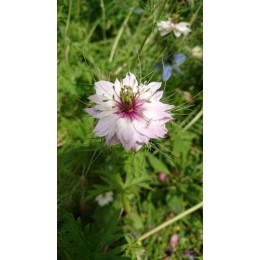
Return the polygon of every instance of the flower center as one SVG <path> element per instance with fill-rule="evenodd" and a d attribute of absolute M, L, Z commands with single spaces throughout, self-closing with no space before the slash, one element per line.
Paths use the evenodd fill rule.
<path fill-rule="evenodd" d="M 124 112 L 129 112 L 133 111 L 134 107 L 135 100 L 134 99 L 135 96 L 131 87 L 129 86 L 123 86 L 123 89 L 122 87 L 120 93 L 121 107 L 121 111 Z"/>

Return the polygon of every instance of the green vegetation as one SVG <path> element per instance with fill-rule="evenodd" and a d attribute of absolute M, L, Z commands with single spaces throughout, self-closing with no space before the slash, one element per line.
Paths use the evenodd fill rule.
<path fill-rule="evenodd" d="M 93 0 L 58 0 L 58 259 L 88 260 L 117 259 L 165 259 L 165 252 L 172 234 L 178 234 L 179 242 L 169 259 L 189 259 L 184 250 L 190 249 L 195 259 L 202 259 L 202 208 L 196 211 L 141 241 L 137 239 L 150 230 L 194 206 L 202 201 L 202 60 L 192 54 L 192 49 L 197 46 L 202 47 L 202 0 L 171 1 L 149 0 L 145 1 Z M 107 80 L 113 82 L 116 78 L 121 79 L 130 71 L 135 74 L 140 82 L 162 81 L 163 102 L 175 105 L 173 112 L 174 121 L 167 123 L 168 137 L 160 140 L 153 140 L 137 153 L 123 151 L 121 144 L 110 148 L 106 146 L 104 139 L 94 136 L 93 131 L 96 121 L 83 110 L 91 105 L 88 97 L 94 93 L 94 81 Z M 174 15 L 178 15 L 179 22 L 184 21 L 191 23 L 189 35 L 176 38 L 173 33 L 161 37 L 155 24 L 161 20 L 166 20 Z M 175 54 L 184 53 L 187 59 L 180 65 L 181 72 L 173 69 L 171 77 L 166 81 L 162 80 L 162 71 Z M 113 191 L 113 201 L 102 207 L 95 200 L 97 195 Z M 168 177 L 163 181 L 157 176 L 162 172 Z M 162 70 L 156 70 L 156 64 L 162 62 Z"/>

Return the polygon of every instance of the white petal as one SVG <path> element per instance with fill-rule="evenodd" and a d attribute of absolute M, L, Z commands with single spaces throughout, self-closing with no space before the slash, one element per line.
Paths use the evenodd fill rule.
<path fill-rule="evenodd" d="M 141 92 L 140 98 L 144 99 L 148 99 L 160 88 L 162 83 L 160 82 L 152 82 L 147 85 L 145 85 L 141 84 L 140 88 Z"/>
<path fill-rule="evenodd" d="M 104 111 L 108 111 L 109 110 L 115 112 L 116 108 L 115 110 L 116 105 L 114 101 L 109 101 L 105 100 L 103 96 L 92 95 L 92 96 L 89 97 L 89 98 L 91 101 L 96 103 L 97 105 L 94 106 L 93 109 L 98 112 Z"/>
<path fill-rule="evenodd" d="M 121 84 L 119 80 L 117 79 L 116 78 L 114 85 L 115 92 L 116 94 L 115 98 L 119 96 L 120 96 Z"/>
<path fill-rule="evenodd" d="M 104 100 L 105 100 L 103 96 L 94 95 L 90 95 L 88 99 L 95 103 L 100 104 L 102 104 Z"/>
<path fill-rule="evenodd" d="M 177 38 L 181 36 L 181 32 L 175 29 L 173 31 L 174 33 Z"/>
<path fill-rule="evenodd" d="M 108 146 L 110 146 L 115 145 L 120 143 L 115 133 L 112 137 L 106 137 L 106 142 Z"/>
<path fill-rule="evenodd" d="M 154 101 L 158 101 L 162 98 L 163 94 L 163 91 L 159 91 L 155 93 L 151 96 L 151 100 Z"/>
<path fill-rule="evenodd" d="M 138 152 L 143 145 L 141 144 L 135 143 L 131 148 L 132 151 L 137 152 Z"/>
<path fill-rule="evenodd" d="M 98 95 L 102 95 L 107 98 L 112 99 L 114 94 L 115 94 L 115 92 L 113 88 L 113 86 L 114 84 L 110 82 L 106 81 L 99 81 L 95 83 L 96 94 Z"/>
<path fill-rule="evenodd" d="M 154 93 L 160 88 L 162 83 L 160 82 L 152 82 L 147 85 L 148 89 L 151 89 L 151 92 Z"/>
<path fill-rule="evenodd" d="M 134 121 L 134 126 L 137 131 L 141 134 L 146 136 L 150 138 L 159 138 L 164 137 L 164 136 L 167 132 L 166 130 L 165 132 L 165 127 L 161 125 L 160 121 L 152 121 L 148 122 L 144 120 L 138 120 Z"/>
<path fill-rule="evenodd" d="M 139 120 L 134 120 L 133 123 L 134 121 L 134 126 L 136 130 L 139 134 L 144 135 L 150 138 L 154 138 L 157 136 L 155 135 L 154 134 L 149 132 L 149 128 L 148 130 L 149 125 L 148 121 L 147 121 L 143 119 Z"/>
<path fill-rule="evenodd" d="M 128 86 L 132 87 L 133 91 L 136 92 L 137 90 L 138 82 L 134 74 L 133 74 L 129 72 L 130 73 L 127 73 L 125 78 L 123 80 L 123 84 L 124 86 Z"/>
<path fill-rule="evenodd" d="M 94 116 L 97 118 L 100 118 L 101 119 L 105 117 L 114 115 L 116 111 L 117 110 L 107 110 L 100 112 Z"/>
<path fill-rule="evenodd" d="M 107 101 L 109 102 L 104 102 L 101 104 L 96 105 L 95 104 L 94 109 L 101 111 L 108 110 L 114 110 L 115 106 L 116 106 L 114 101 Z"/>
<path fill-rule="evenodd" d="M 85 111 L 86 112 L 93 116 L 94 117 L 96 117 L 97 116 L 99 112 L 94 109 L 95 108 L 86 108 L 84 109 Z"/>
<path fill-rule="evenodd" d="M 183 28 L 186 28 L 191 24 L 187 22 L 181 22 L 177 24 L 179 26 Z"/>
<path fill-rule="evenodd" d="M 136 141 L 137 137 L 137 134 L 134 128 L 132 121 L 126 118 L 120 118 L 116 123 L 116 130 L 117 138 L 119 139 L 123 146 L 126 150 L 130 150 L 133 145 Z"/>
<path fill-rule="evenodd" d="M 150 110 L 145 110 L 142 112 L 145 117 L 145 119 L 150 120 L 159 120 L 166 119 L 166 118 L 170 120 L 171 118 L 172 120 L 172 116 L 168 113 L 164 111 L 156 109 L 148 109 Z"/>
<path fill-rule="evenodd" d="M 161 21 L 157 23 L 157 27 L 159 31 L 161 36 L 164 36 L 170 33 L 170 31 L 171 33 L 173 29 L 173 25 L 171 21 Z"/>
<path fill-rule="evenodd" d="M 186 22 L 182 22 L 180 23 L 175 25 L 175 30 L 176 34 L 175 32 L 176 37 L 179 37 L 176 35 L 180 35 L 181 33 L 185 35 L 186 35 L 191 31 L 188 27 L 189 25 L 190 24 Z"/>
<path fill-rule="evenodd" d="M 170 110 L 175 107 L 172 105 L 165 104 L 159 101 L 153 101 L 151 102 L 145 102 L 142 107 L 145 110 L 151 110 L 155 109 L 161 111 L 166 111 Z"/>
<path fill-rule="evenodd" d="M 99 120 L 94 130 L 94 134 L 101 137 L 104 136 L 112 137 L 115 133 L 115 124 L 118 119 L 118 116 L 116 115 L 112 115 L 103 118 Z"/>

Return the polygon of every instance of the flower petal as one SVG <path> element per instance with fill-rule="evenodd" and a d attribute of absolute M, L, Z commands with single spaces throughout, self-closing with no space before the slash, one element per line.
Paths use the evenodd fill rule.
<path fill-rule="evenodd" d="M 93 95 L 88 98 L 93 102 L 97 104 L 97 105 L 94 106 L 93 109 L 98 112 L 112 110 L 110 111 L 115 111 L 115 102 L 111 100 L 107 101 L 109 100 L 104 99 L 104 96 L 101 96 Z"/>
<path fill-rule="evenodd" d="M 120 95 L 121 85 L 120 81 L 117 79 L 116 79 L 113 88 L 114 86 L 115 94 L 116 92 L 115 99 L 118 100 Z"/>
<path fill-rule="evenodd" d="M 148 84 L 147 87 L 149 89 L 150 89 L 152 94 L 153 94 L 160 88 L 162 83 L 160 82 L 152 82 Z"/>
<path fill-rule="evenodd" d="M 156 109 L 162 111 L 166 111 L 170 110 L 174 108 L 174 106 L 172 105 L 165 104 L 159 101 L 155 101 L 151 102 L 147 102 L 143 104 L 142 108 L 145 110 Z"/>
<path fill-rule="evenodd" d="M 163 94 L 163 91 L 159 91 L 155 93 L 151 96 L 150 100 L 151 98 L 151 101 L 158 101 L 162 98 Z"/>
<path fill-rule="evenodd" d="M 106 106 L 112 106 L 112 105 L 114 102 L 107 97 L 106 97 L 102 95 L 91 95 L 88 99 L 97 104 L 105 105 Z"/>
<path fill-rule="evenodd" d="M 140 90 L 141 94 L 139 98 L 142 99 L 146 100 L 151 98 L 151 97 L 161 86 L 161 82 L 152 82 L 147 85 L 141 84 L 140 86 Z"/>
<path fill-rule="evenodd" d="M 179 32 L 185 35 L 186 35 L 191 31 L 188 27 L 190 24 L 186 22 L 180 22 L 182 23 L 175 24 L 175 29 L 177 33 L 177 31 Z M 176 35 L 175 33 L 176 37 L 179 37 Z"/>
<path fill-rule="evenodd" d="M 175 29 L 173 29 L 173 31 L 176 37 L 179 38 L 181 36 L 181 32 L 179 30 Z"/>
<path fill-rule="evenodd" d="M 118 119 L 118 116 L 116 115 L 112 115 L 103 118 L 99 120 L 94 130 L 94 134 L 97 136 L 103 137 L 104 136 L 112 137 L 115 133 L 115 124 Z"/>
<path fill-rule="evenodd" d="M 163 81 L 165 81 L 169 80 L 170 76 L 171 78 L 172 70 L 172 66 L 170 65 L 166 65 L 163 69 L 162 77 Z"/>
<path fill-rule="evenodd" d="M 116 130 L 117 138 L 119 139 L 123 146 L 126 150 L 130 150 L 136 141 L 137 137 L 136 132 L 133 126 L 133 124 L 130 119 L 124 118 L 119 118 L 121 119 L 117 120 L 116 126 Z"/>
<path fill-rule="evenodd" d="M 124 86 L 128 86 L 132 87 L 133 91 L 136 92 L 137 90 L 138 82 L 134 74 L 133 74 L 129 72 L 130 73 L 127 73 L 125 78 L 123 80 L 123 84 Z"/>
<path fill-rule="evenodd" d="M 134 122 L 134 126 L 137 132 L 150 138 L 157 138 L 164 137 L 164 136 L 167 132 L 166 130 L 165 132 L 165 127 L 161 125 L 159 121 L 152 121 L 148 122 L 145 120 L 136 120 L 132 122 Z"/>
<path fill-rule="evenodd" d="M 94 117 L 96 117 L 99 112 L 97 111 L 93 108 L 86 108 L 85 111 Z"/>
<path fill-rule="evenodd" d="M 178 53 L 180 54 L 175 54 L 173 57 L 173 63 L 178 66 L 182 64 L 185 60 L 186 59 L 186 55 L 182 53 Z"/>
<path fill-rule="evenodd" d="M 172 118 L 172 116 L 167 112 L 161 110 L 155 109 L 151 109 L 149 110 L 145 110 L 142 112 L 145 117 L 145 119 L 150 121 L 151 120 L 158 120 L 167 119 L 171 120 Z"/>
<path fill-rule="evenodd" d="M 172 25 L 173 25 L 171 21 L 160 21 L 157 23 L 157 27 L 159 31 L 161 36 L 164 36 L 170 33 L 171 31 L 172 33 L 173 27 Z"/>
<path fill-rule="evenodd" d="M 103 119 L 104 117 L 111 116 L 114 114 L 115 114 L 116 110 L 104 110 L 106 111 L 102 111 L 95 115 L 97 116 L 94 117 L 98 118 Z"/>
<path fill-rule="evenodd" d="M 138 152 L 143 145 L 141 144 L 136 143 L 132 146 L 131 150 L 135 152 Z"/>
<path fill-rule="evenodd" d="M 108 81 L 99 81 L 95 83 L 96 94 L 99 95 L 101 95 L 110 99 L 112 99 L 114 94 L 115 94 L 115 92 L 113 88 L 113 86 L 114 84 Z"/>
<path fill-rule="evenodd" d="M 115 133 L 111 138 L 107 137 L 106 138 L 106 142 L 108 146 L 110 146 L 115 145 L 120 143 Z"/>

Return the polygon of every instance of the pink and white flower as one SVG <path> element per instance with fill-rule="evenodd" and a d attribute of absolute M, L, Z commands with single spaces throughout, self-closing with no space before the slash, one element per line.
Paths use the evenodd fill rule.
<path fill-rule="evenodd" d="M 171 105 L 165 104 L 159 101 L 162 97 L 164 91 L 157 91 L 161 86 L 161 82 L 152 82 L 147 85 L 145 84 L 138 84 L 137 80 L 134 74 L 128 72 L 126 76 L 122 81 L 117 80 L 113 83 L 106 81 L 99 81 L 95 83 L 96 94 L 89 97 L 90 100 L 95 103 L 94 107 L 85 109 L 88 113 L 99 120 L 94 130 L 95 136 L 101 137 L 105 137 L 106 143 L 110 146 L 121 143 L 126 151 L 130 150 L 137 152 L 143 145 L 148 144 L 150 139 L 156 139 L 165 137 L 167 133 L 167 130 L 165 126 L 166 122 L 173 120 L 172 116 L 167 112 L 174 107 Z"/>
<path fill-rule="evenodd" d="M 171 21 L 171 19 L 167 20 L 169 21 L 160 21 L 157 23 L 157 27 L 159 31 L 161 36 L 164 36 L 172 32 L 174 33 L 177 38 L 181 36 L 181 34 L 186 35 L 190 32 L 191 32 L 191 29 L 189 27 L 190 24 L 186 22 L 175 23 Z"/>

